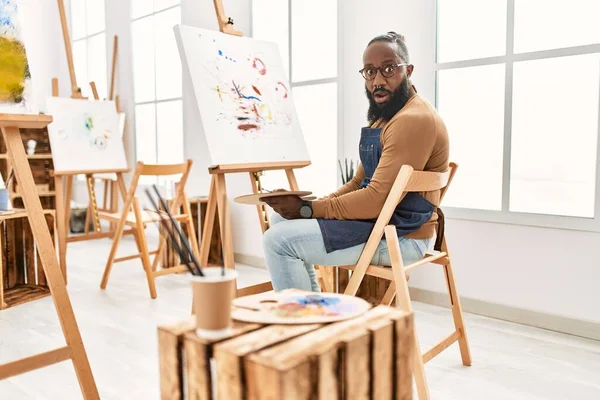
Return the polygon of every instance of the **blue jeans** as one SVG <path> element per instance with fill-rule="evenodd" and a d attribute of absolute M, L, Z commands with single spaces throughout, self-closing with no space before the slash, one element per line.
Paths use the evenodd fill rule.
<path fill-rule="evenodd" d="M 321 231 L 317 219 L 307 219 L 287 220 L 276 213 L 271 218 L 271 226 L 263 235 L 263 245 L 267 267 L 270 273 L 274 290 L 279 291 L 289 288 L 295 288 L 310 291 L 319 292 L 320 288 L 318 284 L 314 265 L 335 266 L 356 264 L 366 243 L 349 248 L 328 253 L 325 248 Z M 400 237 L 399 242 L 404 264 L 410 264 L 422 259 L 432 239 L 419 240 Z M 371 263 L 375 265 L 391 266 L 386 240 L 381 240 L 374 254 Z"/>

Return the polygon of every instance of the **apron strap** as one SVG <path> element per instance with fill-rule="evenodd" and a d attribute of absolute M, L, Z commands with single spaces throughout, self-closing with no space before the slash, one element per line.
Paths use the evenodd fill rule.
<path fill-rule="evenodd" d="M 441 247 L 444 236 L 445 224 L 445 220 L 444 213 L 438 206 L 436 211 L 438 215 L 437 225 L 438 225 L 437 229 L 437 233 L 436 240 L 434 246 L 434 250 L 437 251 L 441 251 Z"/>

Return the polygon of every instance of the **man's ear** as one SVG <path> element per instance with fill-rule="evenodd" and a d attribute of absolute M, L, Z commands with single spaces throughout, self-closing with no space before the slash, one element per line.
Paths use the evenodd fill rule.
<path fill-rule="evenodd" d="M 414 65 L 410 64 L 407 67 L 407 76 L 409 79 L 412 75 L 414 69 Z"/>

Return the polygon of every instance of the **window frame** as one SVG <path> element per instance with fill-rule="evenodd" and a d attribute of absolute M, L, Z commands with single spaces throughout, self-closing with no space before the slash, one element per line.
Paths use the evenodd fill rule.
<path fill-rule="evenodd" d="M 336 186 L 331 192 L 337 190 L 342 184 L 337 164 L 344 150 L 343 123 L 343 114 L 341 111 L 341 101 L 343 95 L 341 85 L 341 79 L 344 71 L 342 63 L 342 46 L 340 45 L 343 39 L 342 35 L 343 21 L 340 11 L 341 7 L 341 0 L 336 0 L 337 18 L 337 55 L 336 53 L 337 65 L 336 76 L 334 77 L 319 79 L 314 79 L 296 82 L 293 81 L 293 65 L 292 67 L 293 52 L 292 48 L 293 44 L 293 29 L 292 6 L 293 0 L 282 0 L 287 1 L 288 13 L 288 63 L 289 69 L 288 69 L 290 89 L 292 90 L 296 87 L 317 86 L 317 85 L 335 83 L 337 91 L 337 97 L 336 124 L 337 128 L 336 137 L 336 158 L 335 162 L 336 166 Z M 250 32 L 249 37 L 254 37 L 253 24 L 254 26 L 253 15 L 254 0 L 251 0 L 250 9 Z M 287 178 L 284 177 L 286 182 Z"/>
<path fill-rule="evenodd" d="M 72 35 L 73 30 L 72 15 L 72 9 L 71 9 L 73 0 L 69 0 L 65 7 L 66 11 L 69 28 L 69 38 L 72 49 L 76 42 L 86 41 L 86 57 L 85 61 L 86 75 L 88 82 L 82 82 L 78 80 L 81 78 L 76 76 L 78 86 L 83 94 L 85 86 L 87 88 L 86 92 L 90 91 L 88 98 L 93 99 L 93 92 L 90 85 L 90 81 L 97 84 L 96 80 L 90 79 L 89 72 L 89 47 L 90 49 L 89 43 L 92 38 L 104 34 L 105 38 L 105 54 L 106 58 L 105 71 L 107 87 L 103 89 L 106 91 L 106 98 L 108 98 L 110 89 L 108 86 L 110 84 L 109 61 L 109 47 L 107 41 L 107 23 L 106 0 L 104 0 L 104 6 L 105 10 L 104 17 L 104 30 L 92 34 L 88 34 L 88 25 L 86 19 L 85 26 L 85 35 L 75 40 Z M 83 0 L 85 13 L 87 17 L 87 0 Z M 75 69 L 74 73 L 76 74 L 77 70 L 75 67 L 75 58 L 73 54 L 73 68 Z M 99 98 L 102 99 L 101 93 L 99 93 Z M 97 86 L 98 91 L 101 92 L 100 88 Z"/>
<path fill-rule="evenodd" d="M 495 64 L 504 64 L 505 70 L 504 129 L 503 146 L 502 187 L 502 207 L 500 211 L 447 206 L 441 205 L 447 217 L 453 219 L 520 225 L 582 231 L 600 232 L 600 105 L 598 112 L 598 136 L 596 152 L 595 206 L 593 218 L 532 213 L 509 211 L 510 201 L 511 155 L 513 86 L 514 62 L 537 60 L 600 53 L 600 43 L 527 52 L 515 54 L 513 50 L 515 22 L 515 0 L 507 0 L 506 41 L 506 55 L 448 62 L 439 62 L 438 42 L 439 34 L 439 0 L 435 1 L 435 62 L 434 66 L 435 78 L 435 105 L 438 109 L 439 90 L 438 79 L 439 71 L 466 67 L 483 66 Z M 460 160 L 452 160 L 459 165 L 458 173 L 460 173 Z M 600 86 L 598 92 L 600 97 Z"/>
<path fill-rule="evenodd" d="M 182 115 L 182 120 L 184 115 L 183 88 L 182 86 L 181 96 L 158 100 L 157 95 L 157 69 L 155 64 L 153 69 L 154 81 L 154 100 L 144 101 L 138 102 L 135 97 L 135 83 L 132 79 L 133 119 L 132 123 L 133 137 L 133 155 L 136 162 L 139 161 L 138 156 L 138 136 L 136 118 L 136 106 L 153 104 L 155 108 L 154 118 L 155 136 L 155 141 L 156 145 L 154 151 L 156 164 L 160 164 L 158 150 L 159 146 L 158 133 L 158 104 L 180 100 L 181 101 Z M 133 23 L 146 18 L 155 18 L 156 15 L 176 8 L 180 8 L 180 13 L 182 13 L 182 0 L 179 0 L 176 5 L 172 5 L 163 9 L 132 18 L 132 9 L 129 10 L 129 26 L 133 50 L 131 55 L 132 59 L 131 66 L 133 74 L 135 46 L 133 40 Z M 156 44 L 154 36 L 153 41 L 154 48 L 156 51 Z M 185 162 L 185 153 L 183 153 L 183 158 L 180 162 Z M 183 133 L 185 144 L 185 127 Z"/>

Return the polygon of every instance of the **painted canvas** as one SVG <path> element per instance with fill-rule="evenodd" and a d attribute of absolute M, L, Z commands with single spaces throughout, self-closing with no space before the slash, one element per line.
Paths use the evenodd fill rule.
<path fill-rule="evenodd" d="M 24 45 L 21 39 L 20 30 L 17 12 L 17 0 L 0 0 L 0 113 L 30 113 L 34 112 L 31 102 L 31 78 L 29 70 L 29 66 Z"/>
<path fill-rule="evenodd" d="M 48 97 L 46 101 L 47 113 L 53 116 L 53 122 L 48 125 L 48 129 L 54 164 L 56 172 L 84 171 L 89 172 L 114 172 L 127 170 L 127 163 L 120 128 L 120 117 L 116 110 L 114 101 L 107 101 L 85 100 L 55 97 Z"/>
<path fill-rule="evenodd" d="M 292 92 L 286 77 L 281 58 L 276 44 L 244 37 L 238 37 L 214 31 L 181 25 L 175 27 L 182 63 L 189 72 L 201 118 L 212 164 L 229 164 L 292 161 L 309 161 L 309 156 L 294 105 Z"/>

